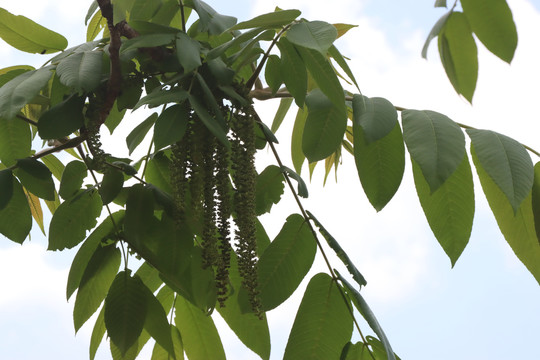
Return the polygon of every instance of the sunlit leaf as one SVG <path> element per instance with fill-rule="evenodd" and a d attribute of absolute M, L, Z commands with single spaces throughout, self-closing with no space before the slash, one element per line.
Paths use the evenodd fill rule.
<path fill-rule="evenodd" d="M 427 59 L 427 52 L 430 44 L 433 39 L 439 35 L 447 20 L 453 11 L 454 10 L 451 10 L 443 15 L 435 24 L 428 35 L 428 36 L 423 46 L 421 54 L 424 59 Z"/>
<path fill-rule="evenodd" d="M 474 162 L 483 190 L 500 229 L 506 240 L 516 255 L 531 273 L 540 285 L 540 245 L 536 233 L 532 208 L 531 191 L 521 203 L 517 210 L 511 204 L 506 194 L 501 191 L 500 187 L 486 170 L 482 162 L 477 155 L 474 143 L 471 150 Z"/>
<path fill-rule="evenodd" d="M 508 199 L 515 212 L 517 212 L 524 199 L 529 196 L 532 188 L 534 176 L 534 168 L 530 157 L 523 145 L 511 138 L 493 131 L 472 129 L 467 129 L 467 133 L 471 139 L 477 157 L 483 168 Z"/>
<path fill-rule="evenodd" d="M 303 152 L 302 147 L 302 143 L 303 133 L 305 126 L 307 115 L 308 113 L 304 107 L 299 107 L 297 113 L 295 120 L 291 137 L 291 156 L 295 171 L 299 174 L 301 173 L 302 166 L 306 158 Z"/>
<path fill-rule="evenodd" d="M 51 76 L 51 67 L 46 67 L 35 70 L 24 72 L 3 85 L 0 89 L 0 118 L 10 119 L 14 118 L 21 109 L 33 99 L 48 82 Z"/>
<path fill-rule="evenodd" d="M 287 32 L 287 39 L 293 44 L 318 51 L 323 55 L 326 55 L 326 53 L 337 37 L 338 33 L 336 28 L 332 25 L 323 21 L 311 21 L 309 22 L 302 22 L 292 25 Z"/>
<path fill-rule="evenodd" d="M 83 52 L 78 52 L 60 61 L 57 66 L 56 72 L 61 82 L 65 85 L 81 93 L 95 90 L 99 85 L 101 80 L 103 57 L 102 52 L 98 51 L 87 51 Z"/>
<path fill-rule="evenodd" d="M 316 249 L 316 243 L 302 215 L 294 214 L 288 217 L 286 222 L 281 230 L 262 255 L 259 261 L 259 283 L 260 297 L 263 310 L 267 311 L 276 307 L 286 300 L 296 289 L 309 270 L 314 260 Z"/>
<path fill-rule="evenodd" d="M 180 333 L 178 329 L 174 326 L 170 324 L 170 330 L 174 348 L 174 352 L 177 360 L 184 359 L 184 353 L 182 341 Z M 151 360 L 170 360 L 170 355 L 168 351 L 163 348 L 156 341 L 152 354 Z"/>
<path fill-rule="evenodd" d="M 471 103 L 475 91 L 478 74 L 478 63 L 477 48 L 469 25 L 465 16 L 460 12 L 452 12 L 446 21 L 438 37 L 439 43 L 439 53 L 446 73 L 456 92 L 462 95 Z"/>
<path fill-rule="evenodd" d="M 346 342 L 350 340 L 353 327 L 352 319 L 348 307 L 340 293 L 338 286 L 329 275 L 320 272 L 310 280 L 295 318 L 288 341 L 283 359 L 288 360 L 298 359 L 317 360 L 338 359 Z"/>
<path fill-rule="evenodd" d="M 12 241 L 22 244 L 28 235 L 32 226 L 32 217 L 28 202 L 22 187 L 16 178 L 12 176 L 12 195 L 6 206 L 0 210 L 0 233 L 2 234 Z"/>
<path fill-rule="evenodd" d="M 411 157 L 419 166 L 432 192 L 436 191 L 453 173 L 462 162 L 465 151 L 465 139 L 463 133 L 457 124 L 445 115 L 432 111 L 406 110 L 402 112 L 403 134 L 404 139 Z"/>
<path fill-rule="evenodd" d="M 161 0 L 134 0 L 132 7 L 130 11 L 130 20 L 135 20 L 148 21 L 153 18 L 153 17 L 157 12 L 161 6 L 163 1 Z"/>
<path fill-rule="evenodd" d="M 154 295 L 151 290 L 144 286 L 144 290 L 146 298 L 147 308 L 147 313 L 145 321 L 144 328 L 156 341 L 161 347 L 165 349 L 175 358 L 175 353 L 173 341 L 166 311 L 158 299 Z"/>
<path fill-rule="evenodd" d="M 334 153 L 341 144 L 346 128 L 347 122 L 347 116 L 344 105 L 337 107 L 326 96 L 320 89 L 315 89 L 306 96 L 306 103 L 308 110 L 307 116 L 302 138 L 302 149 L 309 162 L 313 162 L 324 159 Z"/>
<path fill-rule="evenodd" d="M 96 218 L 100 215 L 102 208 L 102 204 L 101 199 L 97 192 L 93 190 L 82 191 L 70 199 L 63 202 L 56 210 L 50 222 L 48 250 L 61 250 L 74 247 L 82 241 L 86 236 L 86 231 L 91 229 L 96 226 Z"/>
<path fill-rule="evenodd" d="M 105 299 L 104 312 L 104 318 L 107 331 L 112 343 L 114 343 L 124 355 L 131 346 L 134 345 L 142 331 L 144 326 L 147 310 L 147 299 L 145 295 L 145 286 L 137 275 L 132 277 L 129 271 L 123 271 L 117 274 L 113 282 Z"/>
<path fill-rule="evenodd" d="M 49 169 L 57 180 L 60 180 L 62 176 L 63 172 L 65 168 L 64 164 L 53 154 L 49 154 L 41 158 L 41 160 Z"/>
<path fill-rule="evenodd" d="M 284 119 L 286 115 L 289 110 L 292 103 L 293 98 L 283 98 L 280 102 L 280 104 L 277 110 L 272 123 L 271 127 L 271 131 L 274 133 L 277 131 Z"/>
<path fill-rule="evenodd" d="M 94 360 L 97 351 L 105 334 L 106 330 L 104 319 L 104 309 L 103 306 L 97 318 L 91 335 L 90 342 L 89 350 L 90 356 L 90 360 Z"/>
<path fill-rule="evenodd" d="M 512 61 L 518 41 L 517 31 L 511 11 L 506 0 L 462 0 L 461 3 L 465 15 L 473 31 L 480 41 L 494 54 L 508 63 Z"/>
<path fill-rule="evenodd" d="M 91 41 L 95 39 L 107 26 L 107 19 L 102 16 L 101 11 L 97 11 L 94 15 L 90 21 L 87 28 L 86 37 L 86 41 Z"/>
<path fill-rule="evenodd" d="M 467 156 L 465 155 L 462 162 L 445 183 L 432 193 L 417 164 L 413 161 L 413 170 L 415 183 L 419 199 L 429 224 L 436 238 L 450 259 L 453 267 L 468 243 L 472 228 L 473 222 L 475 204 L 474 203 L 474 194 L 472 174 Z"/>
<path fill-rule="evenodd" d="M 53 31 L 48 29 L 21 15 L 16 16 L 0 7 L 0 37 L 7 43 L 19 50 L 30 53 L 47 54 L 64 50 L 67 47 L 68 43 L 65 37 Z"/>
<path fill-rule="evenodd" d="M 298 10 L 281 10 L 257 16 L 254 18 L 247 21 L 241 22 L 232 27 L 230 30 L 237 30 L 253 28 L 257 27 L 260 28 L 274 28 L 278 29 L 285 25 L 289 24 L 302 13 Z"/>
<path fill-rule="evenodd" d="M 210 359 L 217 360 L 225 360 L 225 355 L 222 343 L 212 318 L 204 313 L 198 308 L 182 297 L 178 296 L 176 301 L 175 312 L 175 323 L 180 332 L 186 354 L 189 359 L 198 360 Z"/>
<path fill-rule="evenodd" d="M 98 246 L 96 250 L 90 259 L 80 281 L 74 306 L 73 315 L 75 329 L 76 333 L 81 327 L 99 308 L 106 296 L 119 268 L 121 260 L 120 250 L 114 246 L 108 246 L 102 247 Z"/>

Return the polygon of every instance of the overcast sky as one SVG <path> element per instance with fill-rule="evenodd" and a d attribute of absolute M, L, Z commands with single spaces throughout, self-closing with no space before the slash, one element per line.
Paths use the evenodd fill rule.
<path fill-rule="evenodd" d="M 395 197 L 382 212 L 376 213 L 363 194 L 352 158 L 345 156 L 336 184 L 332 176 L 322 189 L 322 168 L 313 176 L 306 205 L 341 243 L 369 282 L 363 293 L 386 332 L 396 352 L 402 359 L 427 360 L 459 359 L 464 360 L 537 358 L 540 329 L 540 287 L 515 256 L 500 233 L 483 195 L 479 183 L 475 181 L 476 207 L 474 227 L 470 242 L 454 269 L 430 231 L 416 195 L 408 162 L 403 183 Z M 277 5 L 283 8 L 299 8 L 306 19 L 359 25 L 336 43 L 342 53 L 352 59 L 350 64 L 365 96 L 381 96 L 402 107 L 439 111 L 459 122 L 504 133 L 538 150 L 540 79 L 538 37 L 540 33 L 540 1 L 509 0 L 518 27 L 519 45 L 511 67 L 491 55 L 480 45 L 479 80 L 472 107 L 455 94 L 441 66 L 434 41 L 426 61 L 420 57 L 420 51 L 428 32 L 445 10 L 432 8 L 434 1 L 338 0 L 234 1 L 207 1 L 220 12 L 236 16 L 241 20 L 272 10 Z M 32 240 L 21 247 L 4 238 L 0 239 L 0 359 L 86 359 L 93 320 L 89 321 L 75 337 L 71 315 L 73 304 L 65 301 L 65 284 L 73 252 L 45 253 L 47 239 L 38 232 L 32 231 Z M 87 8 L 77 1 L 0 0 L 0 6 L 16 14 L 23 14 L 66 36 L 72 46 L 84 41 L 84 17 Z M 302 295 L 300 290 L 283 307 L 268 314 L 272 335 L 272 359 L 281 359 L 295 312 Z M 0 68 L 18 64 L 41 65 L 46 59 L 37 55 L 29 56 L 12 49 L 0 40 Z M 256 359 L 255 355 L 238 342 L 233 334 L 225 329 L 222 338 L 230 359 Z M 275 235 L 294 207 L 290 199 L 285 199 L 273 216 L 264 218 L 269 233 Z M 286 163 L 292 167 L 285 136 L 292 125 L 293 117 L 289 117 L 277 134 L 281 141 L 278 150 Z M 265 121 L 271 123 L 276 102 L 266 102 L 257 106 Z M 325 270 L 318 258 L 302 288 L 313 273 Z M 102 346 L 97 359 L 111 359 L 107 347 Z"/>

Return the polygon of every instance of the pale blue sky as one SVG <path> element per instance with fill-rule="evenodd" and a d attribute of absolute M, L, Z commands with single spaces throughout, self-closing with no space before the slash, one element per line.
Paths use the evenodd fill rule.
<path fill-rule="evenodd" d="M 505 243 L 487 206 L 479 184 L 475 183 L 477 202 L 474 229 L 469 245 L 453 269 L 428 227 L 416 197 L 408 163 L 405 181 L 393 201 L 379 215 L 371 208 L 362 192 L 351 157 L 344 159 L 337 186 L 331 178 L 325 188 L 321 187 L 321 174 L 317 173 L 312 181 L 307 206 L 325 225 L 348 252 L 368 280 L 368 285 L 363 291 L 389 338 L 397 354 L 404 360 L 466 360 L 539 358 L 538 339 L 540 332 L 540 287 Z M 427 62 L 419 58 L 422 44 L 431 26 L 445 11 L 431 8 L 434 1 L 340 0 L 332 2 L 315 0 L 261 1 L 233 1 L 207 1 L 219 11 L 243 20 L 264 10 L 271 11 L 275 5 L 285 8 L 300 8 L 307 19 L 351 23 L 360 25 L 337 43 L 343 54 L 352 58 L 351 66 L 365 95 L 385 97 L 399 106 L 440 111 L 457 121 L 505 133 L 535 148 L 540 148 L 537 103 L 540 79 L 540 54 L 537 43 L 540 26 L 540 1 L 509 0 L 518 26 L 520 41 L 514 62 L 510 67 L 481 50 L 479 84 L 472 108 L 455 94 L 444 74 L 433 44 Z M 32 231 L 32 241 L 21 247 L 5 239 L 0 239 L 0 359 L 85 359 L 88 355 L 88 343 L 93 324 L 91 320 L 74 338 L 71 316 L 73 301 L 65 302 L 65 282 L 73 253 L 45 253 L 46 240 L 38 231 Z M 0 0 L 0 6 L 16 14 L 31 12 L 31 18 L 67 36 L 71 47 L 84 40 L 84 16 L 88 2 L 20 0 L 16 2 Z M 297 293 L 279 310 L 269 313 L 273 342 L 272 359 L 281 359 L 301 293 Z M 42 64 L 45 58 L 8 49 L 4 43 L 0 43 L 0 68 L 16 64 Z M 256 359 L 255 355 L 236 341 L 233 334 L 225 331 L 222 336 L 230 359 Z M 285 198 L 281 214 L 264 219 L 269 233 L 275 234 L 294 205 Z M 274 104 L 258 105 L 265 121 L 271 122 Z M 290 164 L 286 139 L 282 139 L 279 150 L 286 162 Z M 99 360 L 111 359 L 107 349 L 103 346 L 98 355 Z M 291 121 L 289 117 L 277 135 L 283 137 Z M 324 271 L 318 258 L 312 273 Z"/>

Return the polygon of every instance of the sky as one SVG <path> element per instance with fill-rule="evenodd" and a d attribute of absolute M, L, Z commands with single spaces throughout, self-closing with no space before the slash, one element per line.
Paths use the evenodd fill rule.
<path fill-rule="evenodd" d="M 499 231 L 476 179 L 476 209 L 473 230 L 469 244 L 453 269 L 429 228 L 416 195 L 408 161 L 403 182 L 394 199 L 379 214 L 371 207 L 362 191 L 352 157 L 345 155 L 336 183 L 331 175 L 322 188 L 322 168 L 317 170 L 309 183 L 310 197 L 305 203 L 345 249 L 368 281 L 362 293 L 377 316 L 396 352 L 403 359 L 428 360 L 537 358 L 540 351 L 537 346 L 540 333 L 540 286 L 515 256 Z M 540 31 L 540 0 L 508 0 L 518 28 L 519 42 L 515 57 L 510 66 L 490 54 L 479 44 L 479 80 L 472 106 L 455 94 L 440 63 L 434 42 L 425 61 L 419 54 L 430 28 L 445 11 L 433 8 L 433 1 L 345 0 L 332 1 L 313 0 L 233 1 L 228 2 L 208 1 L 218 12 L 233 15 L 243 20 L 279 7 L 300 9 L 306 19 L 359 25 L 336 43 L 342 53 L 352 59 L 350 65 L 364 95 L 384 97 L 401 107 L 438 111 L 459 122 L 500 132 L 536 149 L 540 148 L 537 104 L 540 93 L 540 50 L 537 45 Z M 47 240 L 39 231 L 32 230 L 32 240 L 20 246 L 0 236 L 0 359 L 86 359 L 93 323 L 92 318 L 75 337 L 72 319 L 73 298 L 68 304 L 65 299 L 65 286 L 73 251 L 59 253 L 45 252 Z M 84 18 L 87 8 L 74 1 L 0 0 L 0 6 L 15 14 L 22 14 L 68 37 L 70 47 L 84 41 Z M 280 359 L 305 286 L 313 274 L 325 270 L 319 256 L 311 271 L 295 294 L 281 308 L 268 313 L 272 339 L 272 359 Z M 0 68 L 18 64 L 42 65 L 46 58 L 15 51 L 0 40 Z M 257 359 L 256 355 L 242 345 L 220 320 L 216 318 L 229 359 Z M 294 205 L 289 195 L 276 207 L 272 216 L 263 219 L 271 238 L 278 232 Z M 287 135 L 294 117 L 290 114 L 277 134 L 281 140 L 277 150 L 291 168 Z M 257 102 L 256 106 L 266 123 L 271 123 L 277 102 Z M 110 359 L 108 348 L 103 345 L 96 357 L 101 360 Z M 124 153 L 104 133 L 104 144 Z M 259 166 L 270 157 L 263 152 Z M 331 258 L 333 266 L 339 268 L 338 260 Z M 134 124 L 141 116 L 132 114 Z M 148 350 L 140 359 L 149 358 Z M 365 324 L 364 333 L 372 333 Z M 307 180 L 307 171 L 304 167 L 303 177 Z"/>

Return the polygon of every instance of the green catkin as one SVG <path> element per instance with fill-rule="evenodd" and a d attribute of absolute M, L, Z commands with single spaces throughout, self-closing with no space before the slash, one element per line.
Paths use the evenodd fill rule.
<path fill-rule="evenodd" d="M 227 298 L 228 288 L 227 289 L 229 272 L 231 251 L 230 236 L 230 220 L 232 209 L 230 193 L 229 164 L 229 150 L 218 141 L 216 147 L 215 168 L 217 207 L 217 219 L 216 223 L 219 235 L 218 252 L 219 252 L 216 273 L 216 284 L 218 291 L 218 300 L 221 307 L 225 306 L 225 302 Z"/>
<path fill-rule="evenodd" d="M 254 122 L 249 113 L 242 109 L 235 114 L 233 122 L 234 137 L 232 143 L 232 159 L 234 179 L 236 190 L 234 196 L 234 201 L 236 213 L 235 221 L 237 228 L 235 236 L 238 258 L 239 270 L 244 288 L 247 290 L 253 311 L 260 317 L 262 316 L 258 289 L 257 266 L 256 225 L 255 198 L 255 191 L 256 173 L 254 161 L 254 156 L 256 151 L 255 142 Z"/>
<path fill-rule="evenodd" d="M 203 217 L 202 243 L 203 253 L 203 268 L 213 266 L 217 264 L 217 245 L 216 222 L 216 212 L 215 181 L 214 173 L 215 165 L 214 157 L 215 145 L 215 139 L 204 126 L 198 129 L 202 133 L 200 137 L 201 141 L 201 172 L 203 191 L 202 217 Z"/>

